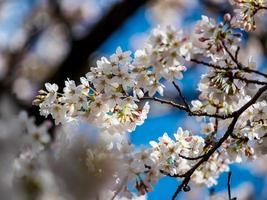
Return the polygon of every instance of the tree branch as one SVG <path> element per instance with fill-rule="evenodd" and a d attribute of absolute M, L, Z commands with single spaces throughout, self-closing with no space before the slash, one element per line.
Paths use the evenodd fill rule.
<path fill-rule="evenodd" d="M 227 47 L 224 42 L 223 40 L 222 43 L 222 44 L 224 48 L 234 63 L 236 64 L 237 68 L 238 69 L 239 69 L 246 72 L 250 73 L 254 73 L 262 76 L 266 78 L 267 78 L 267 74 L 265 74 L 256 70 L 253 70 L 248 67 L 244 66 L 243 64 L 238 61 L 237 56 L 235 58 L 233 55 Z"/>
<path fill-rule="evenodd" d="M 206 62 L 197 60 L 198 59 L 191 59 L 190 61 L 197 64 L 201 64 L 205 66 L 220 70 L 226 70 L 224 71 L 231 70 L 240 70 L 248 73 L 252 73 L 257 74 L 266 78 L 267 78 L 267 74 L 261 72 L 256 70 L 251 69 L 248 67 L 243 66 L 243 68 L 241 69 L 237 67 L 229 68 L 221 67 L 221 66 Z"/>
<path fill-rule="evenodd" d="M 231 195 L 231 183 L 230 185 L 231 178 L 231 174 L 232 176 L 231 170 L 228 174 L 227 186 L 228 190 L 228 196 L 229 200 L 232 200 Z"/>
<path fill-rule="evenodd" d="M 228 119 L 233 117 L 233 114 L 224 115 L 216 114 L 210 114 L 205 112 L 195 111 L 194 112 L 189 109 L 185 106 L 174 102 L 172 101 L 167 100 L 158 98 L 159 97 L 143 97 L 139 100 L 150 100 L 164 104 L 169 105 L 173 107 L 184 111 L 188 113 L 189 116 L 210 117 L 221 119 Z"/>
<path fill-rule="evenodd" d="M 181 90 L 178 84 L 177 85 L 174 81 L 172 82 L 174 86 L 178 92 L 178 93 L 182 100 L 185 106 L 190 113 L 191 111 L 190 107 L 186 100 L 185 96 L 183 95 Z"/>
<path fill-rule="evenodd" d="M 265 87 L 260 88 L 253 98 L 237 111 L 236 110 L 233 114 L 234 117 L 232 121 L 227 130 L 221 139 L 215 144 L 213 148 L 209 150 L 201 160 L 196 164 L 187 172 L 184 175 L 185 178 L 184 179 L 180 185 L 177 188 L 174 194 L 173 195 L 172 200 L 175 200 L 177 196 L 182 190 L 183 188 L 187 186 L 190 180 L 192 175 L 198 167 L 199 167 L 204 163 L 209 160 L 209 159 L 218 148 L 226 141 L 233 131 L 236 123 L 237 122 L 240 115 L 248 108 L 255 103 L 262 94 L 267 90 L 267 86 L 263 86 Z"/>

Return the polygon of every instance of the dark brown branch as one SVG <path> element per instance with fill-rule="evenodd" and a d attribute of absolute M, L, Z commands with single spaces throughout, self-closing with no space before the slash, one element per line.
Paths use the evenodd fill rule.
<path fill-rule="evenodd" d="M 235 54 L 235 60 L 238 60 L 239 50 L 240 52 L 240 46 L 238 46 L 236 51 Z"/>
<path fill-rule="evenodd" d="M 178 93 L 184 104 L 187 109 L 187 110 L 191 112 L 190 107 L 186 100 L 185 96 L 183 95 L 181 90 L 178 84 L 177 84 L 173 81 L 172 83 L 178 92 Z"/>
<path fill-rule="evenodd" d="M 143 97 L 139 100 L 152 100 L 160 103 L 163 104 L 171 105 L 173 107 L 177 108 L 181 110 L 183 110 L 187 112 L 188 112 L 188 109 L 183 105 L 176 103 L 175 103 L 172 101 L 167 100 L 158 98 L 159 97 Z"/>
<path fill-rule="evenodd" d="M 179 174 L 172 175 L 167 172 L 166 172 L 163 170 L 159 170 L 161 174 L 162 173 L 164 175 L 174 178 L 175 178 L 181 177 L 179 178 L 184 177 L 184 175 L 177 175 Z"/>
<path fill-rule="evenodd" d="M 267 74 L 265 74 L 256 70 L 253 70 L 248 67 L 244 66 L 243 64 L 238 61 L 237 57 L 234 57 L 233 55 L 227 47 L 223 41 L 222 40 L 222 44 L 224 48 L 232 60 L 236 65 L 237 69 L 239 69 L 246 72 L 250 73 L 254 73 L 262 76 L 266 78 L 267 78 Z"/>
<path fill-rule="evenodd" d="M 182 110 L 188 113 L 189 116 L 197 116 L 202 117 L 200 116 L 211 117 L 221 119 L 225 119 L 232 118 L 233 116 L 233 114 L 224 115 L 216 114 L 211 114 L 204 112 L 198 111 L 194 111 L 194 112 L 189 109 L 189 111 L 186 106 L 176 103 L 172 101 L 167 100 L 158 98 L 159 97 L 144 97 L 139 100 L 150 100 L 158 102 L 162 104 L 170 105 L 175 108 Z"/>
<path fill-rule="evenodd" d="M 181 184 L 178 186 L 172 198 L 172 200 L 175 200 L 177 196 L 182 190 L 185 186 L 187 186 L 191 178 L 191 177 L 197 168 L 201 166 L 204 162 L 208 161 L 208 160 L 213 154 L 223 143 L 228 138 L 230 134 L 234 129 L 234 127 L 237 121 L 238 117 L 235 117 L 232 121 L 226 132 L 223 137 L 219 140 L 213 148 L 195 165 L 185 174 L 185 177 Z"/>
<path fill-rule="evenodd" d="M 235 59 L 238 60 L 238 55 L 240 50 L 240 46 L 238 46 L 235 52 Z"/>
<path fill-rule="evenodd" d="M 233 70 L 237 70 L 240 68 L 227 68 L 212 64 L 213 63 L 209 63 L 202 61 L 200 61 L 196 59 L 191 59 L 191 63 L 192 62 L 199 64 L 205 65 L 205 66 L 220 70 L 226 70 L 224 71 Z M 267 85 L 267 82 L 255 80 L 246 79 L 246 78 L 238 76 L 234 76 L 235 79 L 238 79 L 243 81 L 247 83 L 250 83 L 260 85 Z M 258 71 L 249 69 L 250 68 L 242 68 L 241 70 L 246 72 L 249 73 L 255 73 L 259 75 L 265 76 L 266 75 Z"/>
<path fill-rule="evenodd" d="M 210 63 L 202 61 L 195 59 L 192 58 L 190 61 L 197 64 L 201 64 L 205 66 L 215 68 L 213 69 L 226 70 L 229 68 L 224 68 L 218 65 L 217 65 Z"/>
<path fill-rule="evenodd" d="M 255 80 L 248 79 L 243 77 L 233 75 L 235 76 L 232 78 L 240 80 L 246 83 L 249 83 L 259 85 L 267 85 L 267 82 Z"/>
<path fill-rule="evenodd" d="M 265 87 L 260 88 L 253 98 L 237 111 L 236 110 L 233 114 L 233 119 L 227 130 L 221 139 L 215 144 L 213 148 L 211 148 L 199 162 L 192 167 L 189 171 L 184 174 L 184 178 L 185 177 L 182 182 L 177 188 L 172 198 L 172 200 L 175 200 L 177 196 L 182 190 L 183 188 L 187 186 L 191 178 L 191 177 L 195 171 L 199 167 L 204 163 L 209 160 L 209 159 L 217 149 L 221 147 L 221 146 L 229 137 L 233 131 L 236 123 L 237 123 L 239 116 L 248 108 L 255 103 L 262 94 L 267 90 L 267 86 L 263 86 Z"/>
<path fill-rule="evenodd" d="M 187 160 L 198 160 L 204 157 L 206 154 L 201 155 L 196 157 L 190 157 L 184 156 L 180 154 L 179 153 L 179 157 L 183 158 Z"/>
<path fill-rule="evenodd" d="M 232 200 L 231 193 L 231 184 L 230 184 L 232 172 L 230 171 L 228 174 L 227 186 L 228 190 L 228 196 L 229 200 Z"/>
<path fill-rule="evenodd" d="M 232 133 L 230 135 L 233 139 L 238 140 L 246 141 L 249 139 L 246 137 L 241 137 L 236 135 Z"/>
<path fill-rule="evenodd" d="M 190 61 L 195 63 L 197 64 L 201 64 L 205 66 L 220 70 L 236 70 L 240 69 L 238 67 L 230 68 L 221 67 L 221 66 L 206 62 L 197 60 L 198 59 L 191 59 Z M 256 70 L 251 69 L 248 67 L 243 66 L 243 68 L 240 70 L 243 71 L 249 73 L 254 73 L 264 77 L 267 78 L 267 74 L 261 72 Z"/>
<path fill-rule="evenodd" d="M 227 47 L 224 41 L 222 39 L 221 43 L 222 41 L 222 46 L 223 46 L 226 52 L 227 52 L 231 59 L 236 65 L 238 69 L 242 69 L 244 67 L 242 65 L 235 57 Z"/>
<path fill-rule="evenodd" d="M 259 139 L 262 139 L 267 137 L 267 133 L 264 133 L 266 134 Z"/>

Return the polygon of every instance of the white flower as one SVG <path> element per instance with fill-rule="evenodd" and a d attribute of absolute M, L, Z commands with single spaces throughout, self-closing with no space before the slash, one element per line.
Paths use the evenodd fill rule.
<path fill-rule="evenodd" d="M 193 100 L 192 102 L 191 100 L 191 104 L 194 106 L 190 109 L 193 111 L 198 111 L 202 109 L 203 105 L 201 101 L 197 100 Z"/>
<path fill-rule="evenodd" d="M 131 56 L 131 52 L 129 51 L 123 52 L 121 48 L 119 46 L 116 50 L 116 53 L 111 56 L 110 58 L 111 62 L 112 62 L 124 65 L 125 64 L 130 63 L 132 59 Z"/>
<path fill-rule="evenodd" d="M 148 92 L 150 97 L 154 96 L 157 91 L 162 97 L 163 95 L 163 91 L 164 85 L 161 84 L 161 83 L 154 81 L 148 89 Z"/>
<path fill-rule="evenodd" d="M 146 51 L 144 50 L 137 50 L 134 55 L 134 64 L 137 68 L 138 67 L 148 66 L 150 61 L 149 57 Z"/>
<path fill-rule="evenodd" d="M 78 100 L 79 96 L 80 96 L 82 91 L 82 87 L 76 87 L 76 85 L 74 81 L 72 80 L 68 80 L 66 81 L 65 82 L 65 86 L 63 90 L 65 95 L 65 100 L 67 101 L 74 102 Z"/>
<path fill-rule="evenodd" d="M 51 114 L 55 120 L 55 124 L 58 125 L 60 123 L 65 123 L 67 120 L 67 115 L 66 117 L 67 112 L 67 108 L 66 107 L 59 104 L 55 104 L 51 106 L 51 111 L 50 109 Z"/>
<path fill-rule="evenodd" d="M 56 100 L 57 96 L 58 86 L 55 84 L 46 83 L 45 86 L 47 90 L 49 93 L 47 95 L 44 103 L 46 104 L 50 104 L 54 102 Z"/>
<path fill-rule="evenodd" d="M 202 125 L 202 131 L 204 134 L 208 134 L 213 133 L 215 129 L 214 128 L 214 124 L 210 122 L 211 123 L 203 124 Z"/>
<path fill-rule="evenodd" d="M 55 84 L 45 83 L 45 86 L 48 92 L 55 93 L 58 91 L 58 86 L 54 83 Z"/>

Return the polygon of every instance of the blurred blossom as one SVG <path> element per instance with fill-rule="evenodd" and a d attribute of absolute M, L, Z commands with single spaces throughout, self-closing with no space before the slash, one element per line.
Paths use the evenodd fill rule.
<path fill-rule="evenodd" d="M 14 92 L 19 99 L 31 101 L 31 90 L 36 87 L 38 83 L 45 80 L 55 71 L 57 66 L 62 62 L 69 50 L 70 45 L 73 40 L 84 36 L 97 21 L 116 1 L 109 1 L 83 0 L 74 1 L 68 0 L 59 1 L 59 11 L 55 6 L 57 5 L 48 0 L 34 1 L 27 0 L 23 1 L 0 1 L 0 77 L 6 78 L 4 74 L 12 74 L 9 81 L 13 86 Z"/>
<path fill-rule="evenodd" d="M 35 82 L 36 81 L 40 81 L 45 80 L 47 76 L 51 73 L 52 67 L 47 66 L 47 64 L 46 60 L 40 60 L 38 56 L 35 55 L 37 54 L 31 53 L 30 53 L 22 60 L 20 70 L 19 68 L 19 73 L 24 77 Z"/>
<path fill-rule="evenodd" d="M 242 46 L 242 52 L 240 52 L 240 59 L 244 61 L 244 62 L 248 61 L 248 54 L 251 58 L 252 56 L 255 61 L 256 59 L 258 63 L 261 63 L 264 55 L 263 48 L 261 43 L 258 38 L 252 36 L 252 37 L 249 38 L 245 46 Z"/>
<path fill-rule="evenodd" d="M 69 193 L 73 197 L 70 199 L 82 199 L 80 200 L 91 198 L 93 199 L 97 197 L 101 191 L 105 188 L 111 187 L 116 179 L 115 172 L 119 167 L 117 159 L 114 155 L 105 153 L 105 150 L 100 147 L 96 146 L 89 141 L 85 136 L 79 136 L 74 138 L 70 145 L 60 154 L 58 154 L 58 158 L 52 161 L 52 169 L 55 173 L 57 177 L 57 184 L 61 189 L 62 191 L 66 190 L 65 192 Z M 81 187 L 77 187 L 78 184 Z"/>
<path fill-rule="evenodd" d="M 20 113 L 19 116 L 15 116 L 15 113 L 11 113 L 13 109 L 9 109 L 9 115 L 2 115 L 6 112 L 1 109 L 0 127 L 1 131 L 0 138 L 0 144 L 1 148 L 0 157 L 1 162 L 0 169 L 0 174 L 1 178 L 0 183 L 1 198 L 6 199 L 18 199 L 22 198 L 19 195 L 20 186 L 14 187 L 15 182 L 14 177 L 17 176 L 19 171 L 23 170 L 22 166 L 27 164 L 25 158 L 32 159 L 38 153 L 43 150 L 43 144 L 47 144 L 50 140 L 50 138 L 47 134 L 47 129 L 51 126 L 45 123 L 39 127 L 34 124 L 34 119 L 27 116 L 25 112 Z M 12 105 L 6 103 L 2 101 L 0 104 L 8 109 Z M 38 141 L 42 141 L 42 144 L 40 142 Z"/>
<path fill-rule="evenodd" d="M 33 97 L 34 93 L 33 95 L 34 89 L 33 91 L 33 86 L 28 79 L 23 78 L 19 78 L 17 79 L 16 79 L 14 83 L 13 88 L 14 93 L 18 96 L 19 99 L 25 100 L 29 100 Z"/>
<path fill-rule="evenodd" d="M 56 140 L 52 143 L 48 130 L 51 126 L 48 120 L 39 126 L 35 125 L 34 118 L 29 117 L 26 112 L 22 112 L 17 116 L 13 113 L 3 117 L 4 109 L 0 111 L 0 147 L 1 145 L 0 158 L 1 162 L 0 169 L 0 186 L 1 198 L 6 199 L 25 199 L 48 200 L 55 199 L 60 200 L 91 199 L 98 198 L 102 200 L 114 198 L 118 200 L 125 200 L 129 199 L 136 200 L 145 200 L 146 196 L 138 197 L 135 194 L 131 197 L 119 197 L 122 195 L 115 195 L 116 191 L 121 192 L 119 188 L 125 178 L 126 172 L 125 166 L 121 164 L 121 154 L 116 147 L 110 147 L 109 143 L 117 141 L 117 145 L 123 145 L 121 135 L 113 136 L 109 138 L 93 137 L 94 133 L 90 134 L 82 134 L 83 127 L 78 125 L 70 127 L 64 130 L 58 127 L 55 132 Z M 1 101 L 1 107 L 9 108 L 9 104 Z M 128 194 L 132 194 L 127 190 Z"/>
<path fill-rule="evenodd" d="M 88 26 L 90 26 L 98 20 L 101 14 L 101 9 L 98 4 L 94 1 L 82 0 L 75 1 L 69 0 L 63 0 L 61 3 L 62 8 L 66 16 L 74 26 L 73 28 L 75 33 L 79 34 L 77 35 L 84 34 L 88 28 Z"/>
<path fill-rule="evenodd" d="M 9 50 L 12 52 L 16 51 L 17 49 L 21 49 L 23 46 L 27 36 L 27 34 L 25 30 L 21 29 L 22 30 L 19 30 L 16 32 L 15 33 L 13 36 L 12 41 L 11 39 L 9 46 L 10 44 Z"/>
<path fill-rule="evenodd" d="M 63 27 L 59 25 L 54 25 L 45 31 L 37 44 L 36 49 L 36 53 L 39 59 L 44 63 L 49 66 L 57 65 L 68 51 L 68 44 L 64 31 L 64 27 Z"/>
<path fill-rule="evenodd" d="M 198 4 L 198 0 L 193 0 L 189 1 L 185 0 L 155 0 L 157 1 L 152 1 L 147 13 L 149 20 L 154 24 L 159 24 L 168 25 L 173 24 L 178 25 L 180 24 L 182 19 L 182 15 L 184 15 L 186 11 L 192 9 Z"/>
<path fill-rule="evenodd" d="M 267 164 L 266 166 L 267 158 L 267 139 L 266 137 L 260 142 L 259 142 L 256 148 L 256 151 L 258 151 L 264 156 L 259 157 L 256 161 L 253 162 L 248 165 L 253 172 L 257 174 L 263 175 L 263 176 L 267 177 Z"/>

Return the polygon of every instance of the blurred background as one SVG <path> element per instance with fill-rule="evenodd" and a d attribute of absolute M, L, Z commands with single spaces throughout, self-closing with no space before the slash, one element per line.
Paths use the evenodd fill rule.
<path fill-rule="evenodd" d="M 74 0 L 0 0 L 0 96 L 1 110 L 0 115 L 1 119 L 22 110 L 26 110 L 31 116 L 35 116 L 39 124 L 45 120 L 39 115 L 38 108 L 32 106 L 32 101 L 45 82 L 57 83 L 61 89 L 67 77 L 78 81 L 80 76 L 89 71 L 99 57 L 112 54 L 119 45 L 124 50 L 134 50 L 142 47 L 145 40 L 151 29 L 159 25 L 174 25 L 189 32 L 201 15 L 213 16 L 216 20 L 221 20 L 224 13 L 233 11 L 228 0 Z M 158 104 L 152 104 L 151 112 L 148 120 L 131 135 L 131 141 L 137 145 L 143 144 L 148 145 L 150 140 L 154 140 L 165 132 L 172 134 L 181 126 L 197 133 L 199 126 L 197 121 L 193 122 L 183 113 Z M 231 166 L 233 195 L 243 199 L 267 199 L 267 159 L 263 159 L 253 163 Z M 246 62 L 251 55 L 262 70 L 266 72 L 267 39 L 266 18 L 258 19 L 256 32 L 245 34 L 241 54 L 241 60 Z M 193 66 L 189 66 L 184 78 L 179 84 L 190 101 L 198 97 L 197 84 L 201 74 L 207 70 L 202 66 Z M 148 194 L 148 199 L 170 199 L 178 183 L 174 179 L 164 178 L 154 187 L 155 191 Z M 227 174 L 223 174 L 219 180 L 219 184 L 214 189 L 195 189 L 181 198 L 190 199 L 209 199 L 211 194 L 219 194 L 227 189 Z M 179 101 L 175 88 L 170 84 L 165 93 L 165 97 Z"/>

